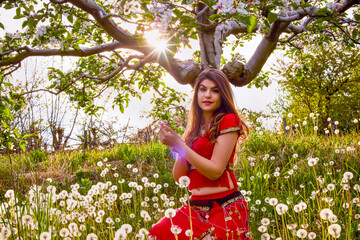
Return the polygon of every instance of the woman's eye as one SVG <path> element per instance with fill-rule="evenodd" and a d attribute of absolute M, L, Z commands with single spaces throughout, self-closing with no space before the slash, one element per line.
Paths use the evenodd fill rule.
<path fill-rule="evenodd" d="M 213 92 L 215 93 L 219 93 L 219 90 L 218 89 L 214 89 Z"/>
<path fill-rule="evenodd" d="M 204 88 L 200 88 L 201 93 L 202 92 L 206 91 L 206 89 Z"/>

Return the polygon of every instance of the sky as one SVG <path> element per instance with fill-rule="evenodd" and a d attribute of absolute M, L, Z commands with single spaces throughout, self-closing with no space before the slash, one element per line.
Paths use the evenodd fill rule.
<path fill-rule="evenodd" d="M 268 87 L 266 87 L 262 90 L 254 87 L 250 89 L 246 87 L 232 87 L 237 105 L 240 110 L 244 108 L 255 111 L 267 111 L 267 105 L 275 101 L 277 94 L 277 84 L 274 82 Z M 133 99 L 126 110 L 123 115 L 118 108 L 111 109 L 110 107 L 106 107 L 107 111 L 104 115 L 105 118 L 113 118 L 115 115 L 119 120 L 119 124 L 124 127 L 129 121 L 129 126 L 136 128 L 142 128 L 148 125 L 153 120 L 142 118 L 143 113 L 151 110 L 150 100 L 152 93 L 144 95 L 141 101 L 138 99 Z M 261 37 L 255 37 L 254 39 L 247 43 L 243 47 L 236 49 L 236 52 L 242 54 L 246 60 L 249 60 L 261 40 Z M 165 82 L 171 87 L 177 90 L 188 94 L 190 99 L 193 95 L 191 86 L 187 85 L 182 85 L 178 83 L 169 75 L 165 77 Z M 198 41 L 191 41 L 190 43 L 192 49 L 187 48 L 183 49 L 181 53 L 178 53 L 175 57 L 184 60 L 192 58 L 192 52 L 199 49 Z M 271 65 L 275 62 L 276 54 L 272 54 L 262 69 L 265 71 L 270 70 Z M 5 24 L 6 31 L 14 32 L 21 27 L 12 20 L 10 24 Z M 10 19 L 13 17 L 7 12 L 2 12 L 0 16 L 1 23 L 5 19 Z M 223 52 L 225 57 L 230 56 L 231 46 L 229 46 L 227 50 L 226 47 Z M 25 74 L 24 69 L 17 73 L 20 76 Z M 2 35 L 6 32 L 0 29 L 1 35 Z M 34 58 L 28 62 L 35 61 Z M 273 120 L 272 122 L 268 124 L 273 124 Z"/>
<path fill-rule="evenodd" d="M 277 92 L 278 86 L 273 80 L 272 83 L 269 87 L 264 87 L 263 90 L 254 87 L 250 88 L 244 87 L 236 87 L 231 85 L 235 96 L 235 100 L 239 109 L 243 109 L 244 108 L 255 111 L 261 111 L 268 112 L 267 105 L 274 102 L 277 97 Z M 141 118 L 139 113 L 151 110 L 152 107 L 147 103 L 152 96 L 148 95 L 141 101 L 137 99 L 133 100 L 123 114 L 126 120 L 130 117 L 129 125 L 134 126 L 145 127 L 150 121 Z M 245 43 L 244 47 L 237 49 L 236 51 L 244 56 L 246 60 L 249 60 L 261 40 L 261 37 L 257 37 L 249 42 Z M 190 99 L 193 94 L 191 86 L 187 85 L 185 86 L 178 83 L 170 76 L 165 80 L 168 85 L 176 90 L 187 93 Z M 183 60 L 187 59 L 191 59 L 191 52 L 198 49 L 197 42 L 192 44 L 192 49 L 185 49 L 179 54 L 175 56 Z M 266 63 L 263 68 L 263 71 L 269 71 L 277 56 L 273 54 Z M 224 55 L 228 54 L 231 49 L 229 46 L 229 49 L 224 49 Z M 272 121 L 265 124 L 273 124 L 273 119 Z"/>

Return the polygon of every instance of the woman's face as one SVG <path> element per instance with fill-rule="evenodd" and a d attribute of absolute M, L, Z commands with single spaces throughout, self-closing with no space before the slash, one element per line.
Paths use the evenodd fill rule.
<path fill-rule="evenodd" d="M 203 110 L 203 113 L 205 117 L 211 117 L 214 111 L 216 111 L 221 105 L 221 96 L 219 92 L 219 90 L 215 82 L 212 81 L 208 79 L 206 79 L 202 81 L 201 80 L 200 85 L 197 94 L 197 98 L 199 107 Z"/>

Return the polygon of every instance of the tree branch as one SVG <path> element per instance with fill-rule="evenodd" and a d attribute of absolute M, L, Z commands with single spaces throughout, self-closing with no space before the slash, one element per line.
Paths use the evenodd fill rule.
<path fill-rule="evenodd" d="M 296 11 L 286 13 L 287 16 L 278 16 L 278 19 L 276 20 L 283 22 L 291 22 L 302 19 L 303 18 L 306 16 L 314 16 L 315 13 L 319 10 L 318 8 L 313 6 L 314 7 L 308 7 L 304 9 L 300 9 Z"/>
<path fill-rule="evenodd" d="M 221 40 L 224 41 L 230 35 L 235 35 L 241 33 L 247 33 L 247 25 L 246 25 L 235 20 L 229 20 L 231 21 L 227 21 L 217 26 L 216 29 L 217 33 L 222 35 Z M 258 25 L 254 30 L 253 32 L 255 32 L 259 29 L 260 25 Z"/>
<path fill-rule="evenodd" d="M 5 79 L 4 77 L 5 77 L 11 74 L 17 70 L 21 67 L 21 63 L 18 63 L 18 64 L 15 68 L 10 71 L 6 73 L 2 74 L 2 79 Z M 4 72 L 8 69 L 5 69 L 5 71 L 2 70 L 2 72 Z M 12 67 L 11 65 L 9 68 Z M 0 82 L 2 83 L 3 80 Z"/>
<path fill-rule="evenodd" d="M 119 18 L 124 21 L 129 23 L 143 26 L 148 26 L 149 28 L 150 24 L 146 24 L 134 22 L 129 20 L 125 18 L 120 15 L 111 13 L 112 14 L 108 14 L 102 17 L 102 19 L 104 19 L 112 17 Z"/>
<path fill-rule="evenodd" d="M 196 14 L 194 11 L 190 10 L 185 7 L 181 5 L 177 5 L 170 2 L 164 2 L 152 0 L 152 2 L 158 3 L 166 5 L 171 6 L 178 8 L 181 8 L 190 13 L 195 14 Z"/>
<path fill-rule="evenodd" d="M 88 74 L 84 74 L 80 75 L 77 79 L 84 78 L 88 78 L 92 80 L 97 80 L 95 81 L 99 84 L 101 84 L 109 80 L 118 74 L 124 67 L 128 66 L 128 64 L 132 59 L 137 58 L 144 58 L 144 56 L 142 55 L 130 55 L 118 68 L 108 75 L 104 77 L 95 77 Z"/>
<path fill-rule="evenodd" d="M 0 61 L 0 66 L 5 66 L 19 63 L 23 60 L 28 57 L 35 56 L 71 56 L 84 57 L 89 56 L 94 54 L 98 54 L 107 51 L 111 51 L 120 48 L 126 48 L 128 45 L 118 42 L 110 43 L 82 50 L 72 50 L 50 49 L 32 49 L 26 46 L 14 49 L 0 54 L 0 56 L 5 56 L 10 54 L 14 52 L 19 52 L 19 54 L 13 57 L 7 58 L 3 58 Z"/>
<path fill-rule="evenodd" d="M 125 30 L 121 28 L 110 18 L 106 18 L 107 15 L 105 11 L 98 4 L 91 0 L 69 0 L 67 1 L 88 13 L 91 14 L 94 18 L 107 33 L 116 40 L 122 43 L 125 43 L 130 46 L 135 50 L 139 48 L 136 41 L 135 42 L 131 34 Z"/>
<path fill-rule="evenodd" d="M 350 40 L 356 44 L 360 44 L 360 42 L 358 41 L 357 41 L 350 36 L 348 32 L 344 30 L 341 26 L 334 22 L 332 23 L 343 32 Z"/>
<path fill-rule="evenodd" d="M 52 2 L 56 4 L 63 4 L 71 1 L 67 0 L 49 0 Z"/>

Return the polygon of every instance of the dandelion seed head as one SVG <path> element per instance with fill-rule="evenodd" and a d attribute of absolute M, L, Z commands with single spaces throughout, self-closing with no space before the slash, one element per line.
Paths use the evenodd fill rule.
<path fill-rule="evenodd" d="M 3 227 L 1 230 L 1 234 L 4 238 L 5 239 L 9 238 L 10 237 L 12 232 L 11 229 L 7 227 Z"/>
<path fill-rule="evenodd" d="M 24 215 L 23 214 L 22 219 L 23 224 L 24 224 L 28 225 L 33 223 L 33 219 L 32 216 L 28 215 Z"/>
<path fill-rule="evenodd" d="M 267 227 L 263 225 L 262 225 L 258 227 L 258 231 L 262 233 L 265 233 L 267 231 Z"/>
<path fill-rule="evenodd" d="M 307 237 L 312 240 L 313 239 L 317 238 L 315 237 L 317 236 L 315 232 L 310 232 Z"/>
<path fill-rule="evenodd" d="M 15 197 L 14 190 L 10 189 L 11 190 L 7 190 L 7 192 L 5 194 L 5 198 L 10 198 L 10 199 Z"/>
<path fill-rule="evenodd" d="M 294 204 L 294 211 L 296 212 L 300 212 L 302 209 L 300 205 L 296 204 L 295 206 Z"/>
<path fill-rule="evenodd" d="M 51 234 L 48 232 L 42 232 L 40 235 L 40 240 L 50 240 L 51 238 Z"/>
<path fill-rule="evenodd" d="M 316 165 L 317 161 L 317 159 L 315 158 L 308 158 L 308 165 L 311 167 L 315 165 Z"/>
<path fill-rule="evenodd" d="M 308 209 L 307 208 L 307 204 L 304 202 L 300 202 L 298 205 L 300 206 L 302 210 Z"/>
<path fill-rule="evenodd" d="M 281 203 L 275 206 L 277 207 L 275 208 L 278 214 L 281 215 L 287 212 L 288 210 L 288 206 L 284 204 Z"/>
<path fill-rule="evenodd" d="M 121 226 L 121 230 L 122 228 L 126 234 L 128 234 L 132 232 L 132 226 L 129 224 L 124 224 Z"/>
<path fill-rule="evenodd" d="M 190 178 L 187 176 L 181 176 L 179 179 L 179 183 L 181 187 L 188 187 L 190 183 Z"/>
<path fill-rule="evenodd" d="M 166 210 L 165 213 L 165 217 L 169 218 L 173 218 L 176 214 L 176 211 L 174 209 L 170 208 Z"/>
<path fill-rule="evenodd" d="M 191 237 L 192 231 L 191 233 L 191 229 L 189 229 L 185 231 L 185 235 L 188 237 Z"/>
<path fill-rule="evenodd" d="M 171 229 L 171 232 L 175 235 L 177 235 L 181 233 L 182 231 L 182 230 L 179 226 L 175 225 L 172 225 L 170 231 Z"/>
<path fill-rule="evenodd" d="M 289 230 L 292 230 L 296 228 L 297 226 L 297 224 L 295 223 L 291 223 L 293 224 L 288 224 L 287 227 Z"/>
<path fill-rule="evenodd" d="M 91 233 L 87 235 L 86 240 L 98 240 L 98 238 L 96 234 L 95 233 Z"/>
<path fill-rule="evenodd" d="M 103 217 L 97 216 L 95 219 L 96 224 L 97 223 L 101 223 L 103 219 L 101 218 Z"/>
<path fill-rule="evenodd" d="M 353 173 L 351 172 L 345 172 L 343 176 L 343 178 L 348 179 L 346 180 L 351 180 L 353 177 Z"/>
<path fill-rule="evenodd" d="M 328 220 L 333 214 L 333 212 L 329 209 L 325 208 L 327 209 L 322 209 L 320 212 L 320 217 L 324 220 Z"/>
<path fill-rule="evenodd" d="M 115 234 L 114 240 L 123 240 L 127 239 L 127 235 L 124 229 L 121 228 L 117 230 Z"/>
<path fill-rule="evenodd" d="M 335 238 L 339 238 L 340 236 L 341 230 L 341 226 L 337 224 L 332 224 L 328 227 L 328 231 L 330 235 L 331 235 Z"/>
<path fill-rule="evenodd" d="M 329 218 L 329 221 L 332 223 L 336 223 L 338 220 L 337 216 L 333 214 L 333 216 L 332 214 Z"/>
<path fill-rule="evenodd" d="M 270 236 L 268 233 L 263 233 L 261 236 L 261 240 L 270 240 L 271 237 Z"/>
<path fill-rule="evenodd" d="M 277 205 L 278 201 L 276 198 L 273 198 L 269 199 L 269 203 L 272 207 L 273 206 Z"/>
<path fill-rule="evenodd" d="M 264 218 L 261 220 L 261 224 L 265 226 L 267 226 L 271 223 L 270 222 L 269 218 Z"/>
<path fill-rule="evenodd" d="M 307 231 L 303 229 L 299 229 L 296 233 L 296 236 L 302 239 L 306 237 L 307 235 Z"/>
<path fill-rule="evenodd" d="M 345 208 L 349 208 L 350 204 L 349 206 L 349 203 L 345 202 L 347 203 L 343 203 L 342 207 Z"/>

